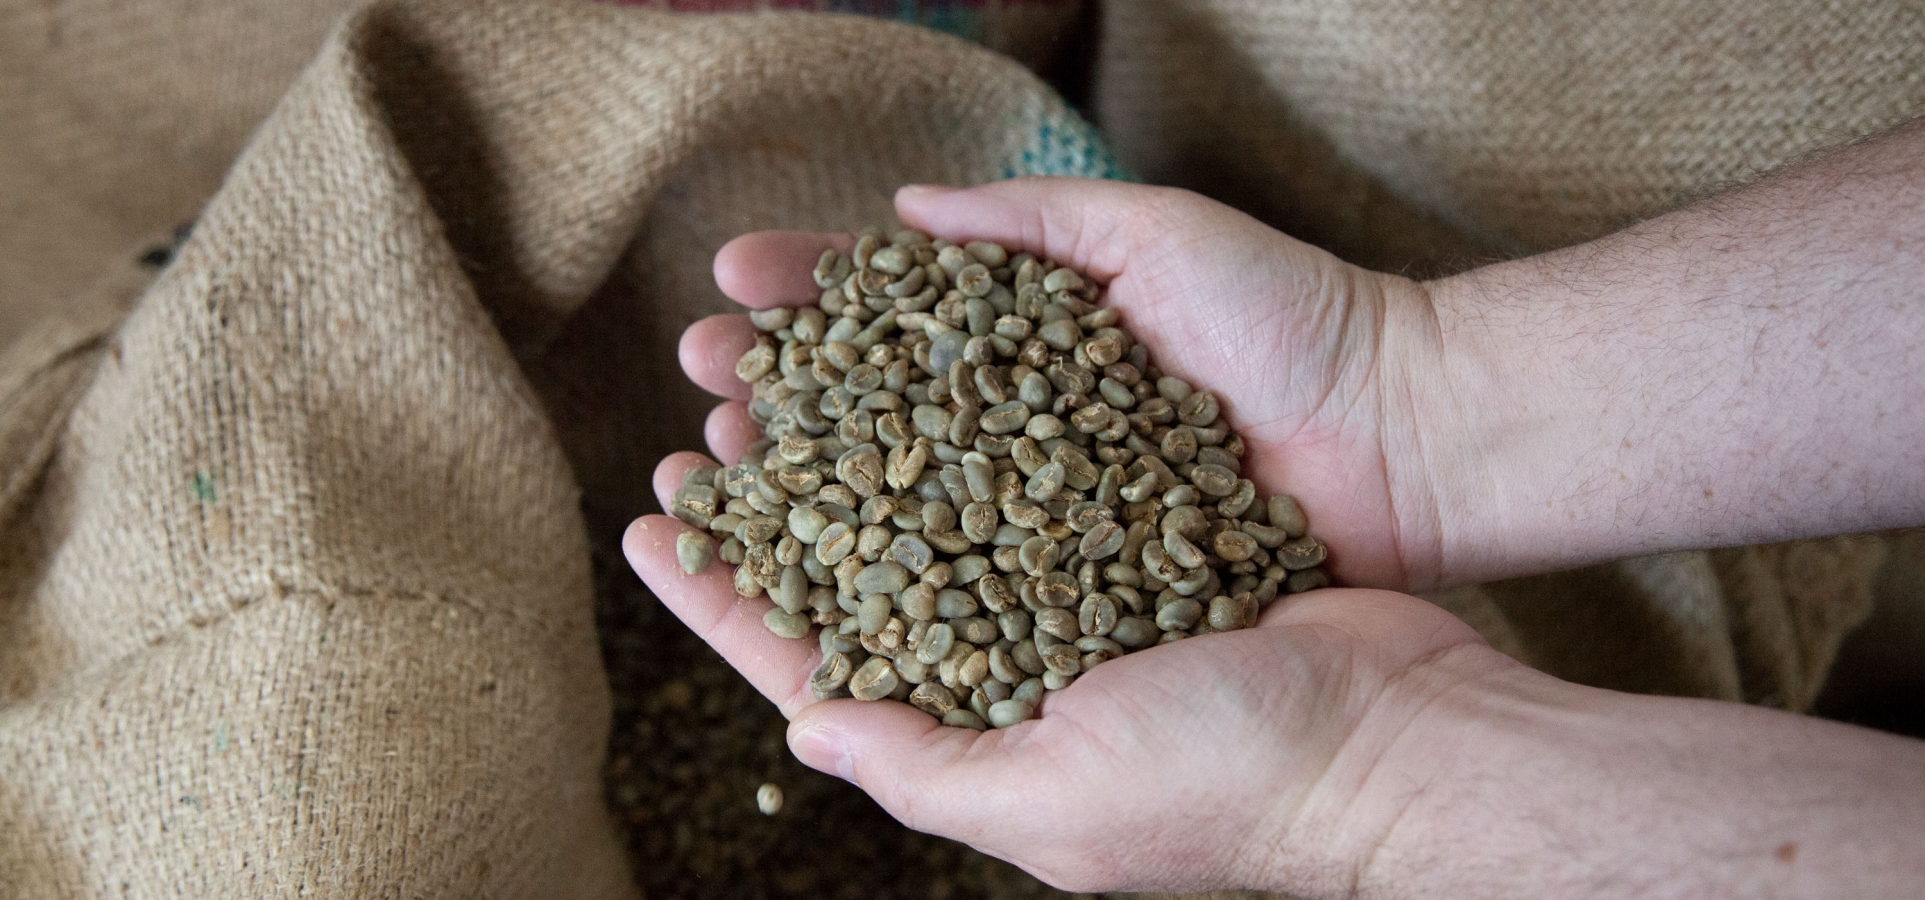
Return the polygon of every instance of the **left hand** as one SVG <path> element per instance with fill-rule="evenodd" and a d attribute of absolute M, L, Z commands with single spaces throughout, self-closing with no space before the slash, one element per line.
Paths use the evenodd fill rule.
<path fill-rule="evenodd" d="M 689 527 L 665 515 L 637 520 L 624 539 L 628 558 L 654 593 L 791 718 L 789 743 L 802 762 L 855 783 L 909 827 L 961 840 L 1069 891 L 1265 887 L 1320 894 L 1346 891 L 1361 859 L 1385 837 L 1416 771 L 1373 771 L 1431 699 L 1485 674 L 1514 666 L 1448 613 L 1416 598 L 1385 591 L 1329 589 L 1279 599 L 1253 629 L 1188 639 L 1106 662 L 1048 700 L 1041 718 L 989 733 L 942 726 L 906 704 L 845 699 L 814 703 L 807 680 L 820 655 L 815 642 L 778 638 L 761 621 L 771 602 L 736 596 L 725 563 L 686 576 L 675 561 L 675 537 Z M 687 469 L 706 461 L 695 453 L 671 456 L 656 472 L 655 487 L 665 501 Z"/>

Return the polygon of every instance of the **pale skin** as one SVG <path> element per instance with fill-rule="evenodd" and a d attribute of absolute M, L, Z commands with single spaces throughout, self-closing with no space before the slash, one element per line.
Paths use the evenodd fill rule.
<path fill-rule="evenodd" d="M 1048 701 L 1040 719 L 987 734 L 943 727 L 900 703 L 809 702 L 815 642 L 781 641 L 761 626 L 767 600 L 736 598 L 722 566 L 688 577 L 675 566 L 674 537 L 687 527 L 664 516 L 638 520 L 625 541 L 631 562 L 655 592 L 791 718 L 790 745 L 806 764 L 854 781 L 910 827 L 958 838 L 1072 891 L 1262 887 L 1316 897 L 1893 896 L 1925 884 L 1925 743 L 1734 703 L 1631 696 L 1564 683 L 1509 661 L 1448 613 L 1402 593 L 1658 551 L 1925 524 L 1925 242 L 1925 133 L 1910 129 L 1852 147 L 1587 245 L 1424 283 L 1354 268 L 1213 202 L 1171 189 L 1034 178 L 962 191 L 905 189 L 896 199 L 902 221 L 942 237 L 990 239 L 1089 271 L 1164 368 L 1217 392 L 1248 444 L 1246 469 L 1264 490 L 1298 495 L 1345 585 L 1277 602 L 1255 629 L 1180 642 L 1106 663 Z M 751 309 L 813 300 L 807 271 L 831 236 L 765 231 L 732 241 L 715 260 L 721 289 Z M 726 398 L 706 434 L 716 459 L 733 462 L 754 436 L 731 365 L 751 339 L 745 316 L 700 322 L 683 337 L 683 365 L 695 382 Z M 699 455 L 678 453 L 655 474 L 664 499 Z"/>

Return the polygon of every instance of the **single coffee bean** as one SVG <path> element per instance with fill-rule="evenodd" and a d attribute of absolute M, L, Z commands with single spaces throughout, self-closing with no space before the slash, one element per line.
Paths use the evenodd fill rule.
<path fill-rule="evenodd" d="M 1276 548 L 1275 553 L 1276 560 L 1287 569 L 1293 571 L 1308 569 L 1321 564 L 1326 559 L 1327 551 L 1323 544 L 1315 538 L 1306 536 L 1288 541 Z"/>
<path fill-rule="evenodd" d="M 1066 641 L 1072 641 L 1082 634 L 1079 627 L 1077 616 L 1068 610 L 1059 608 L 1045 608 L 1034 613 L 1034 626 L 1036 630 Z"/>
<path fill-rule="evenodd" d="M 1033 576 L 1040 577 L 1055 569 L 1060 559 L 1060 546 L 1055 541 L 1041 535 L 1027 539 L 1019 549 L 1019 561 L 1025 571 Z"/>
<path fill-rule="evenodd" d="M 706 568 L 713 556 L 713 541 L 706 535 L 700 532 L 690 531 L 678 535 L 676 543 L 676 555 L 681 568 L 687 575 L 694 575 Z"/>
<path fill-rule="evenodd" d="M 831 523 L 822 530 L 815 545 L 815 553 L 818 561 L 827 566 L 834 566 L 846 559 L 856 550 L 857 532 L 846 523 L 837 521 Z"/>
<path fill-rule="evenodd" d="M 1038 651 L 1048 672 L 1056 672 L 1067 675 L 1074 675 L 1080 673 L 1081 655 L 1073 643 L 1059 643 Z"/>
<path fill-rule="evenodd" d="M 1010 698 L 1012 694 L 1011 686 L 999 680 L 991 679 L 986 679 L 973 689 L 981 692 L 987 702 L 993 704 Z"/>
<path fill-rule="evenodd" d="M 996 508 L 988 502 L 971 502 L 964 507 L 961 518 L 961 532 L 976 544 L 988 543 L 993 537 L 1000 524 Z"/>
<path fill-rule="evenodd" d="M 799 613 L 808 607 L 809 581 L 799 565 L 788 565 L 782 570 L 777 587 L 771 594 L 771 598 L 782 611 L 789 613 Z"/>
<path fill-rule="evenodd" d="M 877 635 L 887 626 L 893 606 L 889 595 L 878 593 L 869 593 L 862 597 L 857 615 L 861 632 L 866 635 Z"/>
<path fill-rule="evenodd" d="M 1053 294 L 1062 291 L 1074 291 L 1080 289 L 1083 285 L 1083 281 L 1077 273 L 1067 268 L 1058 268 L 1049 272 L 1042 282 L 1043 290 L 1048 293 Z"/>
<path fill-rule="evenodd" d="M 1243 609 L 1233 597 L 1225 595 L 1218 595 L 1210 600 L 1208 608 L 1207 621 L 1213 631 L 1221 632 L 1238 630 L 1248 626 L 1243 620 Z"/>
<path fill-rule="evenodd" d="M 906 588 L 910 582 L 910 572 L 899 563 L 892 560 L 878 562 L 865 567 L 854 579 L 854 587 L 859 594 L 893 594 Z"/>
<path fill-rule="evenodd" d="M 1067 608 L 1077 605 L 1081 599 L 1081 591 L 1080 586 L 1075 579 L 1066 573 L 1058 572 L 1050 572 L 1036 580 L 1034 589 L 1037 600 L 1041 606 L 1053 608 Z"/>
<path fill-rule="evenodd" d="M 1108 636 L 1122 646 L 1129 649 L 1138 649 L 1149 646 L 1155 642 L 1160 632 L 1155 623 L 1148 619 L 1136 616 L 1120 617 L 1115 627 Z"/>
<path fill-rule="evenodd" d="M 910 703 L 930 715 L 940 719 L 957 708 L 956 697 L 948 688 L 936 681 L 925 681 L 917 686 L 911 693 L 909 699 Z"/>
<path fill-rule="evenodd" d="M 988 620 L 980 617 L 971 616 L 952 620 L 950 624 L 958 639 L 976 645 L 988 645 L 997 640 L 999 635 L 996 625 Z"/>
<path fill-rule="evenodd" d="M 784 800 L 783 793 L 780 787 L 772 783 L 764 783 L 758 789 L 756 795 L 756 802 L 758 810 L 765 816 L 774 816 L 782 809 Z"/>
<path fill-rule="evenodd" d="M 951 563 L 952 571 L 951 585 L 969 585 L 991 570 L 991 564 L 987 558 L 977 554 L 968 554 L 957 558 Z"/>
<path fill-rule="evenodd" d="M 888 553 L 890 559 L 910 572 L 920 575 L 934 562 L 934 551 L 923 537 L 913 532 L 905 532 L 895 536 L 891 543 Z"/>
<path fill-rule="evenodd" d="M 1200 550 L 1180 533 L 1175 531 L 1167 531 L 1163 536 L 1162 544 L 1171 561 L 1185 569 L 1196 569 L 1204 564 L 1204 555 Z"/>
<path fill-rule="evenodd" d="M 1153 541 L 1144 544 L 1141 556 L 1143 564 L 1142 572 L 1166 583 L 1182 578 L 1183 570 L 1173 559 L 1166 546 L 1162 541 Z"/>
<path fill-rule="evenodd" d="M 896 603 L 905 615 L 912 619 L 925 621 L 935 619 L 937 614 L 936 589 L 928 583 L 918 583 L 905 589 L 896 596 Z"/>
<path fill-rule="evenodd" d="M 1100 521 L 1085 532 L 1078 546 L 1078 551 L 1085 559 L 1100 560 L 1115 555 L 1123 546 L 1126 529 L 1112 521 Z"/>
<path fill-rule="evenodd" d="M 1230 496 L 1223 498 L 1217 505 L 1218 514 L 1226 518 L 1239 518 L 1247 514 L 1255 504 L 1256 492 L 1254 482 L 1247 478 L 1242 478 L 1237 481 L 1237 486 Z"/>
<path fill-rule="evenodd" d="M 938 616 L 947 619 L 961 619 L 974 616 L 979 608 L 975 598 L 966 592 L 956 589 L 944 589 L 936 593 L 936 611 Z"/>
<path fill-rule="evenodd" d="M 988 659 L 990 676 L 1003 683 L 1016 684 L 1024 678 L 1024 674 L 1014 661 L 1009 649 L 998 644 L 990 649 Z"/>
<path fill-rule="evenodd" d="M 1159 531 L 1164 534 L 1177 533 L 1193 543 L 1203 541 L 1210 533 L 1209 517 L 1200 509 L 1192 504 L 1170 508 L 1159 524 Z"/>
<path fill-rule="evenodd" d="M 809 685 L 818 699 L 831 695 L 845 687 L 853 672 L 852 662 L 845 652 L 832 652 L 826 654 L 811 676 Z"/>
<path fill-rule="evenodd" d="M 975 687 L 982 684 L 989 676 L 989 661 L 988 654 L 982 650 L 976 650 L 963 661 L 958 670 L 958 679 L 964 686 Z"/>
<path fill-rule="evenodd" d="M 1239 483 L 1238 478 L 1229 470 L 1219 465 L 1201 464 L 1192 469 L 1189 477 L 1202 493 L 1210 497 L 1225 497 L 1235 492 Z"/>
<path fill-rule="evenodd" d="M 1004 639 L 1013 643 L 1029 636 L 1033 623 L 1030 612 L 1018 609 L 1010 609 L 999 614 L 997 620 L 998 627 Z"/>
<path fill-rule="evenodd" d="M 988 726 L 986 722 L 973 711 L 963 708 L 957 708 L 949 711 L 942 716 L 942 724 L 947 726 L 972 729 L 978 731 L 986 730 Z"/>
<path fill-rule="evenodd" d="M 1158 476 L 1152 472 L 1146 472 L 1119 489 L 1119 494 L 1123 500 L 1133 503 L 1141 502 L 1148 499 L 1155 494 L 1158 482 Z"/>
<path fill-rule="evenodd" d="M 1028 703 L 1033 707 L 1039 707 L 1047 692 L 1043 678 L 1039 676 L 1032 676 L 1017 684 L 1012 691 L 1011 699 L 1018 700 Z"/>
<path fill-rule="evenodd" d="M 853 697 L 860 700 L 877 700 L 887 696 L 901 683 L 890 659 L 880 656 L 875 656 L 866 661 L 852 676 L 848 685 Z"/>
<path fill-rule="evenodd" d="M 793 639 L 805 637 L 810 630 L 810 622 L 808 617 L 799 613 L 787 612 L 779 608 L 774 608 L 765 613 L 764 621 L 767 628 L 778 636 Z"/>
<path fill-rule="evenodd" d="M 1194 391 L 1178 403 L 1178 418 L 1183 424 L 1199 427 L 1209 426 L 1217 420 L 1219 413 L 1219 405 L 1214 395 L 1207 391 Z"/>
<path fill-rule="evenodd" d="M 1217 556 L 1229 562 L 1241 562 L 1251 559 L 1260 548 L 1257 541 L 1246 532 L 1234 530 L 1227 530 L 1217 534 L 1214 539 L 1213 548 Z"/>
<path fill-rule="evenodd" d="M 1028 720 L 1034 716 L 1036 708 L 1027 702 L 1013 698 L 990 705 L 988 721 L 993 728 L 1007 728 Z"/>
<path fill-rule="evenodd" d="M 916 658 L 929 665 L 936 665 L 948 654 L 955 644 L 955 636 L 953 628 L 947 624 L 939 624 L 932 625 L 922 638 L 916 652 Z"/>
<path fill-rule="evenodd" d="M 1040 675 L 1046 668 L 1037 647 L 1031 638 L 1016 642 L 1010 649 L 1011 657 L 1019 669 L 1030 675 Z"/>
<path fill-rule="evenodd" d="M 1283 584 L 1284 590 L 1293 594 L 1307 591 L 1326 586 L 1330 583 L 1327 573 L 1322 568 L 1310 568 L 1291 572 Z"/>
<path fill-rule="evenodd" d="M 1183 577 L 1171 583 L 1170 587 L 1182 596 L 1191 596 L 1205 592 L 1205 588 L 1211 584 L 1214 577 L 1214 572 L 1207 568 L 1200 567 L 1186 573 Z"/>
<path fill-rule="evenodd" d="M 1079 631 L 1084 635 L 1104 636 L 1112 632 L 1118 623 L 1119 614 L 1115 601 L 1110 597 L 1100 593 L 1092 593 L 1085 598 L 1079 611 L 1078 621 Z"/>
<path fill-rule="evenodd" d="M 1027 498 L 1038 503 L 1044 503 L 1054 498 L 1063 489 L 1066 472 L 1061 463 L 1052 461 L 1042 467 L 1030 478 L 1025 486 L 1024 493 Z"/>
<path fill-rule="evenodd" d="M 1158 610 L 1156 617 L 1156 625 L 1164 631 L 1186 631 L 1194 626 L 1203 613 L 1202 606 L 1195 600 L 1188 597 L 1181 597 Z"/>
<path fill-rule="evenodd" d="M 1283 530 L 1289 538 L 1297 538 L 1302 536 L 1306 529 L 1306 519 L 1302 510 L 1293 496 L 1286 494 L 1270 497 L 1267 502 L 1268 525 Z"/>

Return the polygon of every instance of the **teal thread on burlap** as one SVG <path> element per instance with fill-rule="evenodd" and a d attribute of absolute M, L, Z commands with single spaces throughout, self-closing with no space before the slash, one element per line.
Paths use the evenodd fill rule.
<path fill-rule="evenodd" d="M 1027 175 L 1053 175 L 1098 178 L 1133 182 L 1139 180 L 1118 162 L 1107 141 L 1100 132 L 1067 106 L 1052 103 L 1052 107 L 1034 127 L 1028 140 L 1004 166 L 1003 177 L 1011 178 Z"/>

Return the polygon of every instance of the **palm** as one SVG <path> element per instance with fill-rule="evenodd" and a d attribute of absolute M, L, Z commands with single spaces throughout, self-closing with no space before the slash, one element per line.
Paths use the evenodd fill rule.
<path fill-rule="evenodd" d="M 1126 325 L 1146 344 L 1160 367 L 1219 395 L 1229 420 L 1246 439 L 1246 471 L 1265 490 L 1295 494 L 1309 514 L 1314 532 L 1333 548 L 1331 567 L 1342 584 L 1410 588 L 1413 561 L 1400 543 L 1385 459 L 1377 353 L 1388 277 L 1357 270 L 1324 253 L 1270 231 L 1227 209 L 1216 207 L 1205 217 L 1183 209 L 1180 222 L 1148 222 L 1139 231 L 1183 237 L 1138 244 L 1109 281 L 1108 302 L 1124 311 Z"/>

